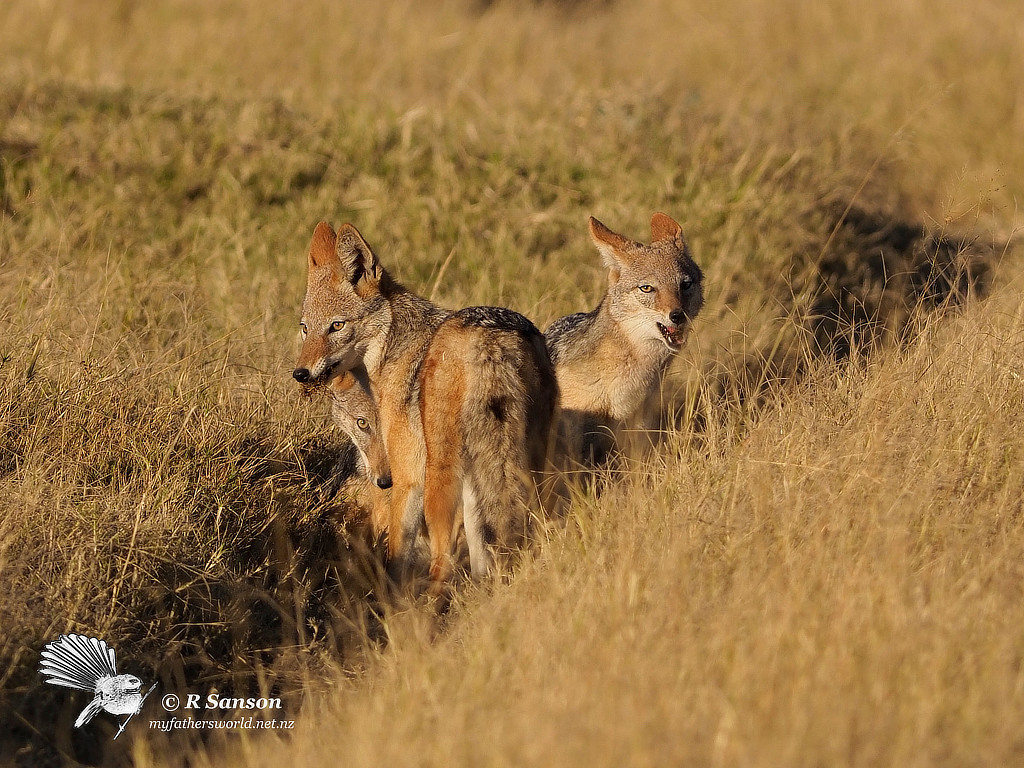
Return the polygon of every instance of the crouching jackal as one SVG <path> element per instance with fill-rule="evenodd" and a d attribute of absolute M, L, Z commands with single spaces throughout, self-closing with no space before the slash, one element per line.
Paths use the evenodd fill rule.
<path fill-rule="evenodd" d="M 522 543 L 547 457 L 558 406 L 558 384 L 542 335 L 526 317 L 507 309 L 475 307 L 451 313 L 408 291 L 390 276 L 359 232 L 347 223 L 336 232 L 322 221 L 314 231 L 308 259 L 308 279 L 301 323 L 303 345 L 293 377 L 306 385 L 358 367 L 365 369 L 376 405 L 392 476 L 388 547 L 392 573 L 403 574 L 421 526 L 425 523 L 431 551 L 430 578 L 438 586 L 451 571 L 451 544 L 457 509 L 461 501 L 472 573 L 477 577 L 491 572 L 496 557 Z"/>
<path fill-rule="evenodd" d="M 608 289 L 597 309 L 557 319 L 546 331 L 547 345 L 556 369 L 561 396 L 560 448 L 569 462 L 591 467 L 603 463 L 624 428 L 650 426 L 662 380 L 675 354 L 680 350 L 692 322 L 703 305 L 702 272 L 692 259 L 680 226 L 664 213 L 655 213 L 651 220 L 652 244 L 640 244 L 615 233 L 591 216 L 590 233 L 608 271 Z"/>
<path fill-rule="evenodd" d="M 359 500 L 369 508 L 371 529 L 375 538 L 386 532 L 389 520 L 390 497 L 387 491 L 392 485 L 391 470 L 380 428 L 377 408 L 364 377 L 349 371 L 332 377 L 328 385 L 331 398 L 331 411 L 332 421 L 352 442 L 358 458 L 356 469 L 357 476 L 362 479 L 359 489 Z"/>

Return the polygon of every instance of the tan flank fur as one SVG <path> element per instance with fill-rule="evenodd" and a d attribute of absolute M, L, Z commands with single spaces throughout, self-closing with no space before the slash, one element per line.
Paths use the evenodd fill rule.
<path fill-rule="evenodd" d="M 692 259 L 680 226 L 664 213 L 655 213 L 651 220 L 651 245 L 634 242 L 612 231 L 592 216 L 589 231 L 608 271 L 608 290 L 598 307 L 590 312 L 571 315 L 554 321 L 545 333 L 561 391 L 560 447 L 570 464 L 597 465 L 603 462 L 625 428 L 648 427 L 657 405 L 661 382 L 675 354 L 682 347 L 693 320 L 703 305 L 702 272 Z"/>
<path fill-rule="evenodd" d="M 389 559 L 394 573 L 404 572 L 416 538 L 425 522 L 431 553 L 430 576 L 436 586 L 450 574 L 452 533 L 460 502 L 474 576 L 482 576 L 492 571 L 497 556 L 523 543 L 537 480 L 543 471 L 557 412 L 557 380 L 541 334 L 524 316 L 506 309 L 479 306 L 451 313 L 414 294 L 392 279 L 358 231 L 347 223 L 336 232 L 323 221 L 315 229 L 309 254 L 307 291 L 302 316 L 303 345 L 293 376 L 307 386 L 358 367 L 365 369 L 377 409 L 393 480 L 388 538 Z"/>

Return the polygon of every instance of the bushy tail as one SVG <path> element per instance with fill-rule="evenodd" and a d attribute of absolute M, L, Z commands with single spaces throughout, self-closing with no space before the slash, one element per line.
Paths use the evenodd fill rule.
<path fill-rule="evenodd" d="M 492 350 L 493 358 L 478 370 L 467 395 L 463 425 L 474 425 L 463 437 L 467 480 L 472 485 L 479 521 L 474 526 L 466 519 L 467 537 L 479 531 L 482 545 L 494 550 L 503 569 L 505 560 L 529 540 L 532 514 L 538 511 L 537 504 L 543 473 L 546 467 L 557 410 L 557 382 L 540 332 L 525 331 L 505 339 L 501 347 Z"/>
<path fill-rule="evenodd" d="M 102 678 L 116 676 L 116 668 L 115 651 L 103 641 L 98 639 L 76 634 L 61 635 L 59 639 L 48 644 L 41 653 L 40 672 L 50 684 L 88 691 L 95 691 L 97 682 Z"/>

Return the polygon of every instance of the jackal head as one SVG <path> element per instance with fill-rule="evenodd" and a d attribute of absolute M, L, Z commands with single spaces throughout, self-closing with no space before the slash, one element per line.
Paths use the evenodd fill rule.
<path fill-rule="evenodd" d="M 612 231 L 595 218 L 590 217 L 590 234 L 609 272 L 608 310 L 634 344 L 675 352 L 681 348 L 692 321 L 703 305 L 702 272 L 692 259 L 680 225 L 664 213 L 654 213 L 651 220 L 652 243 L 647 245 L 630 240 Z"/>
<path fill-rule="evenodd" d="M 356 229 L 350 224 L 343 224 L 336 233 L 327 222 L 321 222 L 315 227 L 308 257 L 308 279 L 300 323 L 302 346 L 293 376 L 302 385 L 316 385 L 326 382 L 332 374 L 347 371 L 362 363 L 370 350 L 379 349 L 390 325 L 390 309 L 382 291 L 389 279 L 372 250 Z"/>
<path fill-rule="evenodd" d="M 375 400 L 365 384 L 349 371 L 332 378 L 329 384 L 332 400 L 332 420 L 354 443 L 360 458 L 363 471 L 376 486 L 382 489 L 390 488 L 392 484 L 391 472 L 383 438 L 379 430 L 378 411 Z"/>

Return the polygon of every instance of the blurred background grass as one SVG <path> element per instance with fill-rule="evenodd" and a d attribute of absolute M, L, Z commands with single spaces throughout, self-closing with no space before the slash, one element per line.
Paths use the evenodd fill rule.
<path fill-rule="evenodd" d="M 1024 12 L 1016 2 L 757 3 L 627 2 L 253 2 L 9 0 L 0 9 L 0 538 L 3 756 L 9 761 L 123 764 L 319 762 L 326 749 L 348 764 L 594 763 L 1004 765 L 1021 760 L 1021 645 L 1020 267 L 1012 245 L 1022 220 Z M 639 240 L 654 209 L 680 220 L 706 276 L 707 307 L 668 384 L 662 445 L 600 499 L 578 498 L 565 529 L 552 531 L 511 583 L 465 592 L 440 631 L 428 609 L 376 604 L 376 560 L 348 496 L 333 493 L 331 466 L 344 441 L 326 424 L 326 407 L 300 398 L 289 382 L 308 239 L 316 220 L 353 221 L 403 282 L 444 305 L 511 305 L 540 323 L 596 305 L 606 280 L 584 228 L 588 214 Z M 103 724 L 73 732 L 76 696 L 42 686 L 34 669 L 41 645 L 67 630 L 106 636 L 133 671 L 169 689 L 281 692 L 302 728 L 292 739 L 168 740 L 143 726 L 115 743 Z"/>

